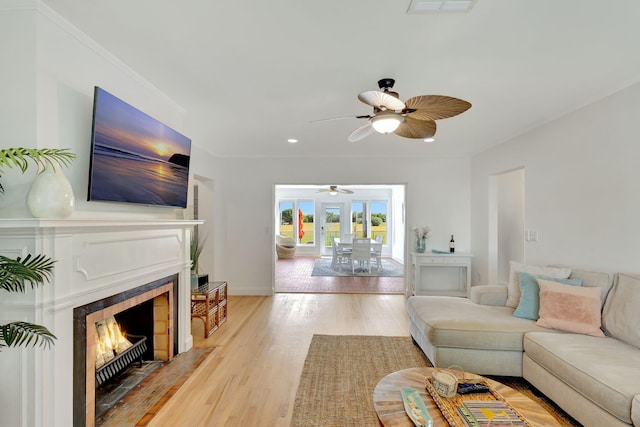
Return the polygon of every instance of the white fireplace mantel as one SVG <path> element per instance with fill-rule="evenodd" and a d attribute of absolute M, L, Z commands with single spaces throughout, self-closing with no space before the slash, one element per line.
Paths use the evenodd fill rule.
<path fill-rule="evenodd" d="M 109 219 L 92 218 L 82 219 L 55 219 L 21 218 L 16 219 L 4 218 L 0 218 L 0 228 L 2 234 L 7 230 L 43 230 L 47 229 L 70 230 L 76 229 L 85 231 L 93 229 L 98 230 L 104 230 L 110 228 L 133 229 L 144 229 L 151 228 L 155 229 L 166 228 L 191 228 L 196 225 L 203 224 L 205 221 L 197 220 L 165 219 L 119 219 L 121 218 Z"/>
<path fill-rule="evenodd" d="M 67 427 L 73 425 L 73 309 L 78 307 L 174 274 L 178 274 L 178 352 L 184 352 L 191 348 L 189 297 L 190 283 L 190 240 L 193 227 L 204 221 L 150 219 L 0 219 L 0 254 L 12 258 L 44 254 L 56 260 L 51 282 L 22 294 L 0 291 L 0 324 L 21 320 L 45 325 L 58 337 L 52 349 L 28 348 L 4 349 L 0 354 L 0 369 L 3 373 L 3 385 L 0 389 L 0 412 L 5 425 L 25 427 Z"/>

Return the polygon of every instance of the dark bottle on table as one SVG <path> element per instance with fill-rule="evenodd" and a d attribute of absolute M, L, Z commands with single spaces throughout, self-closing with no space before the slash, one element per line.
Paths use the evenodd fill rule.
<path fill-rule="evenodd" d="M 455 236 L 451 235 L 451 239 L 449 243 L 450 253 L 454 253 L 455 251 L 455 242 L 454 237 Z"/>

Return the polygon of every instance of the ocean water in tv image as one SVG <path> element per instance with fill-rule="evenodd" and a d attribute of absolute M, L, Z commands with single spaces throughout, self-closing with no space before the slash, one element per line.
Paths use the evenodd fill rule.
<path fill-rule="evenodd" d="M 94 154 L 92 172 L 91 199 L 116 202 L 185 207 L 187 203 L 188 167 L 183 166 L 167 160 L 149 158 L 130 152 L 101 145 L 96 142 L 94 149 Z"/>

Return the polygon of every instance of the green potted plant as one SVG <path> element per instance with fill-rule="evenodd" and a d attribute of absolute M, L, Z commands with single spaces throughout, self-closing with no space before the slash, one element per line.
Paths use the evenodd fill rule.
<path fill-rule="evenodd" d="M 190 246 L 191 272 L 191 288 L 198 288 L 198 280 L 199 258 L 203 250 L 206 239 L 201 239 L 196 229 L 194 232 L 191 239 Z"/>
<path fill-rule="evenodd" d="M 46 282 L 50 282 L 54 261 L 48 257 L 41 255 L 33 257 L 30 254 L 23 258 L 18 257 L 14 260 L 4 256 L 0 256 L 0 289 L 10 292 L 25 292 L 28 284 L 33 288 Z M 27 322 L 18 321 L 0 325 L 0 349 L 3 347 L 37 345 L 49 347 L 56 338 L 46 327 Z"/>
<path fill-rule="evenodd" d="M 0 289 L 9 292 L 17 292 L 24 293 L 29 285 L 33 288 L 50 281 L 55 261 L 46 256 L 29 254 L 22 258 L 13 259 L 0 255 Z M 55 164 L 67 166 L 76 158 L 75 154 L 70 152 L 66 149 L 43 149 L 9 148 L 0 150 L 0 173 L 3 167 L 11 168 L 16 166 L 24 173 L 28 168 L 30 158 L 38 167 Z M 56 338 L 46 327 L 32 323 L 19 321 L 0 325 L 0 349 L 4 347 L 38 345 L 49 348 Z M 0 194 L 4 193 L 4 188 L 0 183 Z"/>

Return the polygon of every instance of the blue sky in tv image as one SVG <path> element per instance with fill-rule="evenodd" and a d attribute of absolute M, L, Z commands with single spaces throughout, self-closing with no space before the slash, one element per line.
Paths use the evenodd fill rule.
<path fill-rule="evenodd" d="M 95 92 L 89 201 L 109 201 L 161 206 L 186 207 L 187 201 L 190 150 L 191 140 L 107 92 L 97 87 Z"/>
<path fill-rule="evenodd" d="M 168 160 L 174 154 L 190 155 L 191 140 L 188 138 L 102 89 L 96 87 L 94 113 L 94 143 L 98 142 L 102 145 L 146 158 Z"/>

